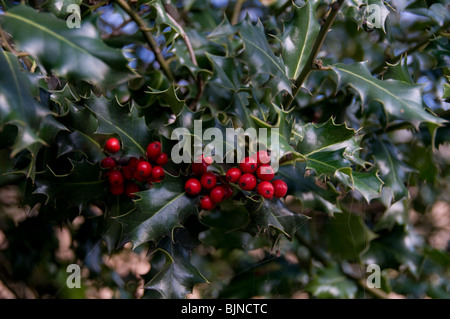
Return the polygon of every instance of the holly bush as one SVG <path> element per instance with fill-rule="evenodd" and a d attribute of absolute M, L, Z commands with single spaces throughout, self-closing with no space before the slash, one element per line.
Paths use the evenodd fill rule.
<path fill-rule="evenodd" d="M 171 0 L 48 0 L 18 1 L 0 0 L 0 190 L 0 290 L 8 296 L 22 298 L 84 298 L 96 296 L 92 291 L 106 291 L 109 298 L 392 298 L 450 298 L 449 211 L 450 159 L 449 8 L 448 1 L 314 0 L 305 1 L 277 0 Z M 274 178 L 287 183 L 287 196 L 275 197 L 269 181 L 259 191 L 249 191 L 225 179 L 226 172 L 239 162 L 220 161 L 226 156 L 212 149 L 213 162 L 204 166 L 226 190 L 215 194 L 217 203 L 199 207 L 201 197 L 186 193 L 185 183 L 195 175 L 194 159 L 202 156 L 214 138 L 207 132 L 212 129 L 225 135 L 240 128 L 245 132 L 265 130 L 271 140 L 264 145 L 277 167 Z M 136 176 L 132 164 L 148 160 L 147 146 L 157 141 L 169 160 L 155 180 Z M 71 288 L 66 285 L 69 263 L 81 266 L 81 288 Z M 116 176 L 125 171 L 137 186 L 111 191 L 110 180 L 118 185 L 125 182 Z M 175 161 L 180 143 L 188 150 L 201 149 L 187 161 Z M 249 155 L 254 140 L 245 137 L 242 146 Z M 104 146 L 111 137 L 120 142 L 114 146 Z M 139 174 L 149 176 L 150 169 L 145 164 Z M 177 129 L 183 129 L 184 137 L 176 135 Z M 219 147 L 230 144 L 219 139 Z M 125 271 L 117 265 L 129 263 Z"/>

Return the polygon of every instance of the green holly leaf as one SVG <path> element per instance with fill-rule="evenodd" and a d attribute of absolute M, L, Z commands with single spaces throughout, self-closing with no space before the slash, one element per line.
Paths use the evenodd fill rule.
<path fill-rule="evenodd" d="M 4 15 L 0 16 L 2 27 L 12 35 L 18 48 L 30 54 L 47 70 L 53 72 L 57 75 L 66 78 L 70 81 L 83 80 L 99 84 L 105 89 L 110 88 L 126 81 L 136 76 L 128 66 L 128 62 L 120 50 L 111 48 L 104 44 L 94 26 L 88 23 L 83 23 L 81 28 L 68 28 L 65 21 L 58 19 L 51 13 L 40 13 L 29 7 L 20 5 L 7 11 Z"/>
<path fill-rule="evenodd" d="M 217 56 L 206 53 L 206 55 L 212 64 L 213 66 L 213 75 L 207 84 L 217 91 L 224 90 L 229 94 L 228 100 L 230 105 L 226 105 L 224 109 L 227 113 L 234 115 L 242 124 L 244 128 L 254 127 L 254 123 L 251 117 L 252 112 L 250 108 L 250 99 L 252 95 L 249 88 L 242 86 L 240 80 L 242 76 L 242 71 L 240 67 L 236 67 L 236 60 L 231 57 L 225 57 Z"/>
<path fill-rule="evenodd" d="M 109 201 L 102 221 L 101 230 L 102 228 L 101 236 L 106 246 L 108 253 L 111 254 L 115 250 L 120 248 L 119 246 L 122 233 L 122 224 L 118 221 L 116 217 L 120 216 L 129 212 L 135 208 L 134 202 L 130 199 L 121 197 L 117 197 L 113 200 Z"/>
<path fill-rule="evenodd" d="M 140 198 L 135 200 L 136 208 L 132 211 L 124 215 L 117 218 L 123 225 L 123 236 L 121 243 L 131 242 L 134 248 L 146 242 L 152 241 L 157 243 L 163 236 L 171 236 L 175 228 L 180 227 L 189 215 L 198 213 L 194 200 L 185 193 L 184 186 L 183 177 L 174 177 L 167 174 L 162 183 L 155 183 L 152 189 L 136 193 Z"/>
<path fill-rule="evenodd" d="M 300 200 L 303 209 L 308 210 L 316 210 L 325 212 L 331 216 L 335 213 L 341 212 L 341 210 L 338 206 L 336 200 L 337 194 L 317 186 L 315 178 L 310 176 L 308 177 L 305 176 L 305 171 L 306 163 L 297 163 L 294 165 L 284 165 L 280 167 L 277 173 L 281 179 L 287 183 L 288 187 L 288 195 L 293 195 L 296 199 Z"/>
<path fill-rule="evenodd" d="M 317 176 L 320 177 L 323 175 L 326 177 L 331 177 L 338 173 L 336 171 L 341 171 L 347 175 L 352 175 L 351 162 L 343 156 L 344 151 L 342 148 L 341 150 L 331 151 L 324 151 L 313 153 L 307 157 L 307 164 L 306 169 L 310 169 L 316 172 Z"/>
<path fill-rule="evenodd" d="M 361 216 L 344 210 L 341 214 L 335 214 L 327 223 L 324 232 L 326 235 L 326 249 L 343 260 L 350 260 L 359 261 L 361 257 L 368 249 L 372 240 L 376 238 L 376 235 L 367 226 Z"/>
<path fill-rule="evenodd" d="M 337 171 L 335 176 L 338 180 L 349 188 L 353 190 L 358 191 L 363 197 L 369 204 L 374 198 L 378 198 L 382 196 L 382 188 L 384 184 L 383 180 L 378 176 L 378 171 L 372 169 L 371 171 L 363 172 L 352 171 L 349 175 L 344 171 L 346 170 Z"/>
<path fill-rule="evenodd" d="M 398 156 L 399 152 L 390 142 L 377 139 L 371 143 L 371 150 L 381 177 L 385 184 L 384 187 L 390 191 L 386 204 L 388 206 L 392 203 L 409 196 L 409 192 L 404 182 L 407 180 L 407 175 L 416 170 L 399 159 Z"/>
<path fill-rule="evenodd" d="M 358 288 L 355 282 L 350 279 L 341 271 L 337 265 L 329 265 L 327 268 L 319 268 L 317 273 L 309 283 L 305 289 L 317 298 L 330 299 L 355 299 Z"/>
<path fill-rule="evenodd" d="M 375 225 L 374 230 L 375 232 L 379 232 L 381 230 L 388 229 L 386 230 L 391 231 L 395 225 L 404 225 L 408 219 L 408 214 L 409 204 L 407 199 L 403 199 L 405 200 L 400 200 L 396 202 L 391 205 L 384 211 L 382 216 L 378 219 Z"/>
<path fill-rule="evenodd" d="M 408 70 L 407 61 L 406 57 L 394 64 L 391 64 L 387 63 L 387 71 L 384 73 L 383 78 L 385 80 L 391 79 L 394 80 L 402 81 L 409 84 L 413 84 L 412 78 Z"/>
<path fill-rule="evenodd" d="M 209 282 L 190 261 L 191 250 L 187 243 L 185 238 L 176 239 L 172 240 L 170 237 L 166 237 L 160 241 L 157 249 L 152 253 L 152 271 L 153 277 L 145 284 L 144 288 L 157 291 L 164 299 L 171 299 L 176 298 L 181 299 L 185 298 L 187 294 L 191 293 L 195 284 Z M 155 258 L 158 262 L 156 266 L 154 265 Z M 177 238 L 182 236 L 176 234 Z M 156 272 L 153 268 L 158 268 Z"/>
<path fill-rule="evenodd" d="M 443 125 L 446 121 L 426 111 L 422 105 L 422 95 L 421 93 L 422 85 L 409 84 L 396 80 L 380 80 L 372 76 L 365 62 L 361 62 L 350 65 L 338 64 L 332 66 L 333 71 L 337 74 L 339 86 L 351 86 L 357 91 L 362 101 L 363 106 L 372 101 L 379 101 L 383 106 L 389 122 L 395 120 L 403 120 L 412 124 L 417 130 L 420 123 L 427 123 L 433 135 L 438 127 Z"/>
<path fill-rule="evenodd" d="M 351 189 L 360 192 L 368 203 L 373 199 L 381 196 L 381 190 L 383 183 L 376 170 L 357 172 L 353 166 L 357 165 L 364 168 L 368 163 L 360 158 L 359 154 L 361 149 L 359 143 L 362 139 L 362 135 L 356 135 L 356 131 L 348 128 L 345 124 L 337 125 L 331 119 L 322 124 L 316 125 L 311 123 L 304 126 L 300 131 L 300 140 L 297 145 L 297 148 L 306 162 L 306 169 L 310 169 L 314 171 L 318 177 L 333 178 Z"/>
<path fill-rule="evenodd" d="M 83 154 L 90 161 L 94 163 L 99 163 L 105 156 L 103 148 L 94 138 L 86 134 L 81 131 L 76 130 L 74 131 L 60 136 L 55 142 L 58 147 L 58 157 L 75 152 Z"/>
<path fill-rule="evenodd" d="M 285 91 L 291 94 L 291 82 L 285 72 L 285 66 L 281 58 L 274 54 L 267 40 L 264 28 L 260 20 L 254 26 L 248 18 L 242 21 L 237 27 L 240 36 L 244 43 L 245 49 L 242 53 L 242 59 L 250 66 L 250 72 L 253 80 L 260 84 L 260 86 L 266 85 L 270 87 L 275 94 L 280 92 Z"/>
<path fill-rule="evenodd" d="M 185 101 L 178 98 L 174 84 L 172 84 L 165 90 L 159 91 L 149 87 L 150 91 L 146 92 L 149 94 L 158 98 L 161 104 L 162 105 L 169 106 L 175 114 L 179 114 L 182 110 L 185 105 Z"/>
<path fill-rule="evenodd" d="M 309 123 L 305 125 L 299 133 L 302 137 L 296 148 L 300 153 L 306 157 L 308 157 L 315 153 L 327 151 L 335 151 L 341 149 L 345 150 L 350 147 L 350 149 L 347 153 L 353 154 L 356 148 L 352 139 L 356 134 L 356 130 L 348 128 L 346 124 L 335 124 L 333 118 L 330 118 L 327 122 L 320 124 Z"/>
<path fill-rule="evenodd" d="M 395 225 L 390 232 L 371 241 L 368 251 L 364 253 L 362 261 L 370 263 L 375 263 L 384 269 L 390 268 L 397 269 L 401 266 L 406 267 L 417 279 L 421 271 L 421 266 L 424 256 L 420 254 L 418 245 L 422 240 L 415 231 L 406 225 Z"/>
<path fill-rule="evenodd" d="M 42 121 L 50 112 L 35 100 L 31 92 L 31 82 L 22 71 L 16 56 L 10 53 L 0 50 L 0 68 L 2 71 L 0 74 L 0 85 L 5 95 L 0 100 L 0 128 L 7 124 L 12 124 L 18 126 L 18 134 L 12 149 L 11 157 L 13 157 L 21 151 L 29 147 L 34 143 L 47 144 L 44 140 L 38 136 L 39 127 Z"/>
<path fill-rule="evenodd" d="M 47 146 L 51 144 L 56 136 L 61 131 L 67 131 L 66 127 L 55 119 L 52 112 L 41 104 L 37 102 L 32 93 L 32 84 L 27 75 L 27 72 L 22 70 L 16 57 L 12 54 L 0 50 L 0 67 L 2 71 L 0 75 L 0 85 L 3 89 L 4 94 L 2 99 L 0 99 L 0 130 L 2 130 L 8 125 L 13 125 L 17 127 L 17 133 L 11 147 L 10 158 L 14 157 L 22 151 L 25 150 L 29 151 L 29 162 L 27 166 L 20 170 L 12 171 L 16 173 L 24 174 L 34 182 L 36 171 L 36 156 L 43 145 Z"/>
<path fill-rule="evenodd" d="M 109 100 L 103 97 L 97 98 L 95 95 L 91 94 L 90 98 L 84 101 L 84 106 L 98 119 L 98 127 L 95 133 L 100 134 L 118 134 L 122 143 L 122 147 L 123 153 L 132 156 L 145 156 L 147 146 L 152 140 L 152 136 L 147 126 L 143 117 L 139 117 L 137 108 L 126 105 L 120 105 L 117 99 Z"/>
<path fill-rule="evenodd" d="M 308 216 L 298 213 L 290 211 L 281 200 L 277 199 L 269 200 L 251 198 L 247 198 L 246 207 L 249 211 L 250 221 L 245 230 L 254 236 L 266 231 L 270 228 L 275 230 L 278 233 L 283 235 L 290 240 L 292 240 L 295 233 L 301 227 L 310 219 Z"/>
<path fill-rule="evenodd" d="M 320 26 L 315 15 L 315 11 L 318 1 L 312 4 L 311 1 L 307 1 L 301 8 L 294 4 L 291 7 L 293 11 L 293 15 L 291 20 L 284 23 L 284 28 L 281 40 L 283 50 L 282 57 L 286 66 L 286 72 L 289 78 L 294 79 L 298 77 L 305 65 L 315 40 L 320 30 Z"/>
<path fill-rule="evenodd" d="M 172 44 L 175 39 L 182 33 L 178 25 L 173 22 L 167 13 L 161 0 L 153 0 L 149 1 L 144 1 L 146 5 L 150 6 L 154 10 L 151 10 L 148 17 L 155 20 L 154 29 L 155 27 L 155 36 L 163 35 L 166 40 L 166 45 Z"/>
<path fill-rule="evenodd" d="M 37 175 L 36 182 L 36 188 L 32 194 L 40 194 L 45 196 L 44 204 L 53 206 L 56 210 L 66 211 L 70 208 L 77 208 L 80 213 L 96 200 L 102 200 L 105 194 L 106 180 L 102 179 L 100 169 L 98 164 L 92 164 L 85 160 L 77 161 L 69 159 L 72 165 L 71 171 L 66 174 L 60 175 L 56 175 L 49 166 L 46 171 Z"/>

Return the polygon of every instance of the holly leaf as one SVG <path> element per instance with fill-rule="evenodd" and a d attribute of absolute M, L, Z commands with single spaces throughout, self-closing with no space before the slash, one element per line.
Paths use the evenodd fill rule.
<path fill-rule="evenodd" d="M 337 171 L 336 176 L 339 181 L 351 189 L 359 192 L 369 204 L 374 198 L 378 198 L 382 196 L 382 188 L 384 184 L 383 180 L 378 176 L 378 171 L 372 169 L 371 171 L 363 172 L 352 171 L 351 174 L 348 174 L 344 171 Z"/>
<path fill-rule="evenodd" d="M 8 10 L 5 14 L 0 16 L 0 22 L 3 28 L 11 34 L 18 48 L 28 53 L 49 72 L 51 71 L 58 76 L 66 78 L 70 81 L 83 80 L 99 84 L 106 89 L 116 86 L 136 76 L 128 66 L 128 62 L 120 50 L 109 47 L 102 41 L 95 27 L 87 22 L 83 23 L 81 28 L 68 28 L 65 21 L 57 18 L 51 13 L 38 12 L 27 6 L 20 5 Z"/>
<path fill-rule="evenodd" d="M 398 155 L 399 153 L 397 149 L 389 142 L 385 141 L 381 141 L 377 139 L 371 143 L 371 150 L 381 177 L 385 183 L 384 187 L 390 191 L 390 195 L 387 199 L 386 205 L 389 206 L 392 202 L 396 202 L 403 198 L 407 198 L 409 196 L 409 192 L 404 182 L 407 180 L 407 175 L 415 171 L 414 169 L 399 159 Z"/>
<path fill-rule="evenodd" d="M 298 77 L 305 65 L 315 40 L 320 30 L 320 26 L 315 17 L 315 9 L 318 3 L 311 4 L 311 1 L 307 1 L 302 7 L 298 7 L 294 2 L 291 7 L 293 12 L 292 19 L 284 24 L 284 28 L 281 40 L 282 46 L 283 48 L 282 57 L 286 67 L 286 72 L 289 78 L 294 79 Z"/>
<path fill-rule="evenodd" d="M 79 213 L 85 209 L 96 200 L 101 200 L 105 193 L 106 181 L 100 178 L 100 169 L 98 164 L 92 164 L 85 160 L 77 161 L 69 159 L 72 165 L 72 169 L 69 173 L 62 175 L 57 175 L 48 167 L 44 173 L 37 175 L 36 182 L 36 188 L 32 194 L 41 194 L 45 196 L 44 204 L 53 206 L 57 210 L 68 211 L 69 208 L 77 208 Z"/>
<path fill-rule="evenodd" d="M 126 105 L 120 105 L 117 99 L 109 100 L 102 96 L 98 99 L 95 95 L 91 94 L 90 98 L 84 101 L 84 106 L 98 119 L 98 127 L 95 134 L 118 134 L 122 143 L 122 149 L 124 153 L 130 156 L 145 156 L 146 152 L 145 147 L 152 141 L 152 137 L 143 117 L 139 117 L 137 108 Z"/>
<path fill-rule="evenodd" d="M 388 80 L 389 79 L 401 81 L 409 84 L 413 84 L 412 78 L 408 70 L 407 61 L 406 57 L 394 64 L 391 64 L 387 63 L 387 70 L 384 74 L 383 76 L 384 80 Z"/>
<path fill-rule="evenodd" d="M 346 124 L 335 124 L 333 118 L 330 118 L 327 122 L 317 125 L 313 123 L 309 123 L 304 126 L 299 133 L 302 136 L 296 148 L 303 156 L 308 157 L 315 153 L 331 151 L 335 151 L 341 149 L 345 150 L 349 147 L 349 152 L 351 156 L 357 150 L 352 139 L 356 134 L 356 130 L 348 128 Z"/>
<path fill-rule="evenodd" d="M 145 1 L 147 5 L 154 9 L 150 11 L 149 18 L 155 20 L 154 28 L 156 28 L 155 36 L 164 35 L 166 41 L 166 45 L 172 44 L 176 37 L 182 34 L 182 32 L 177 24 L 174 23 L 169 16 L 166 11 L 163 4 L 160 0 L 153 0 L 149 1 Z"/>
<path fill-rule="evenodd" d="M 325 227 L 326 241 L 327 250 L 344 260 L 350 260 L 359 261 L 363 253 L 366 252 L 369 247 L 371 241 L 377 237 L 365 224 L 361 216 L 344 210 L 341 214 L 335 214 L 334 217 L 330 218 Z"/>
<path fill-rule="evenodd" d="M 251 198 L 247 198 L 246 207 L 249 212 L 250 221 L 245 230 L 254 236 L 256 236 L 270 228 L 274 229 L 278 233 L 283 235 L 290 240 L 292 240 L 295 232 L 305 224 L 310 218 L 305 215 L 291 211 L 278 199 L 268 200 Z"/>
<path fill-rule="evenodd" d="M 195 284 L 208 282 L 207 280 L 191 262 L 190 259 L 191 251 L 184 238 L 173 241 L 170 237 L 166 237 L 158 244 L 158 248 L 152 253 L 153 260 L 157 254 L 158 259 L 165 258 L 159 262 L 163 267 L 155 267 L 152 259 L 152 273 L 155 275 L 145 284 L 144 288 L 157 291 L 164 299 L 184 299 L 188 293 L 191 293 Z M 157 272 L 153 270 L 154 267 L 159 269 Z"/>
<path fill-rule="evenodd" d="M 421 242 L 421 239 L 416 232 L 405 225 L 395 225 L 391 231 L 371 241 L 369 250 L 363 254 L 363 261 L 370 263 L 375 263 L 379 265 L 384 269 L 390 268 L 397 269 L 401 265 L 409 269 L 410 271 L 417 279 L 421 271 L 421 266 L 424 256 L 419 253 L 420 248 L 416 246 Z"/>
<path fill-rule="evenodd" d="M 17 127 L 17 132 L 11 149 L 10 158 L 14 157 L 22 151 L 25 150 L 29 151 L 29 160 L 28 165 L 24 168 L 12 172 L 24 174 L 34 182 L 36 171 L 36 157 L 42 146 L 51 144 L 58 133 L 63 130 L 67 130 L 66 127 L 55 119 L 52 112 L 41 104 L 37 102 L 32 94 L 32 84 L 26 72 L 22 70 L 16 57 L 12 54 L 0 50 L 0 68 L 2 71 L 0 74 L 0 85 L 3 89 L 3 98 L 0 98 L 0 130 L 2 130 L 8 125 L 13 125 Z"/>
<path fill-rule="evenodd" d="M 185 101 L 178 98 L 174 84 L 172 84 L 165 90 L 161 90 L 163 91 L 152 89 L 154 88 L 149 87 L 150 91 L 145 92 L 160 99 L 159 100 L 162 105 L 169 106 L 175 114 L 179 114 L 182 110 L 185 105 Z"/>
<path fill-rule="evenodd" d="M 287 183 L 288 187 L 288 195 L 292 195 L 301 202 L 302 208 L 306 210 L 314 210 L 323 211 L 331 216 L 335 213 L 341 212 L 341 210 L 337 205 L 336 200 L 337 194 L 333 194 L 333 192 L 320 187 L 315 182 L 315 178 L 310 176 L 311 177 L 305 177 L 305 171 L 306 163 L 297 163 L 294 165 L 285 165 L 281 166 L 277 173 L 281 179 Z"/>
<path fill-rule="evenodd" d="M 358 290 L 356 283 L 350 279 L 346 277 L 344 273 L 342 273 L 337 265 L 330 265 L 325 268 L 319 268 L 317 273 L 306 287 L 306 290 L 318 298 L 329 299 L 331 298 L 336 299 L 354 299 Z"/>
<path fill-rule="evenodd" d="M 225 57 L 217 56 L 206 53 L 206 55 L 212 64 L 213 66 L 213 74 L 207 85 L 212 86 L 216 90 L 224 90 L 230 94 L 228 99 L 230 102 L 225 108 L 226 112 L 235 116 L 242 124 L 244 128 L 254 127 L 254 123 L 251 117 L 252 112 L 250 108 L 249 109 L 250 102 L 249 100 L 251 96 L 250 89 L 241 85 L 242 70 L 236 66 L 236 60 L 231 57 Z"/>
<path fill-rule="evenodd" d="M 39 127 L 42 121 L 50 112 L 35 100 L 31 92 L 31 83 L 27 76 L 22 71 L 16 56 L 10 53 L 0 50 L 0 68 L 2 71 L 0 74 L 0 85 L 2 88 L 3 96 L 0 100 L 0 128 L 8 124 L 12 124 L 18 127 L 18 133 L 12 148 L 11 158 L 21 151 L 29 147 L 34 143 L 47 144 L 44 140 L 38 136 Z"/>
<path fill-rule="evenodd" d="M 175 228 L 180 227 L 189 215 L 198 213 L 196 207 L 194 200 L 185 193 L 182 177 L 176 177 L 166 174 L 164 181 L 160 183 L 155 183 L 152 189 L 136 193 L 139 198 L 135 200 L 136 208 L 128 213 L 116 219 L 123 224 L 123 237 L 121 241 L 122 245 L 130 241 L 133 245 L 133 249 L 146 242 L 152 241 L 157 242 L 165 236 L 171 236 Z"/>
<path fill-rule="evenodd" d="M 381 190 L 383 183 L 375 170 L 358 172 L 354 168 L 355 165 L 365 167 L 368 163 L 360 158 L 359 153 L 362 148 L 359 144 L 363 135 L 356 135 L 356 131 L 348 128 L 345 124 L 335 125 L 332 118 L 323 124 L 317 125 L 311 123 L 304 126 L 300 131 L 300 140 L 297 145 L 297 148 L 306 162 L 306 169 L 310 169 L 314 171 L 318 177 L 323 176 L 326 178 L 334 178 L 349 188 L 357 191 L 362 194 L 368 203 L 373 199 L 381 196 Z"/>
<path fill-rule="evenodd" d="M 97 141 L 87 134 L 86 134 L 81 131 L 76 130 L 67 134 L 61 135 L 55 142 L 58 147 L 58 157 L 75 152 L 83 154 L 89 161 L 99 163 L 105 156 L 104 151 L 102 146 Z"/>
<path fill-rule="evenodd" d="M 404 200 L 400 200 L 394 203 L 385 210 L 382 215 L 377 221 L 374 228 L 374 231 L 378 232 L 381 230 L 386 230 L 391 231 L 395 225 L 405 225 L 407 220 L 408 212 L 408 200 L 406 199 Z"/>
<path fill-rule="evenodd" d="M 420 123 L 427 123 L 433 136 L 437 128 L 443 125 L 446 121 L 426 111 L 422 105 L 422 85 L 409 84 L 402 81 L 394 80 L 380 80 L 372 76 L 365 61 L 351 65 L 337 64 L 331 67 L 338 77 L 338 86 L 350 86 L 357 91 L 361 99 L 363 106 L 372 101 L 379 101 L 382 105 L 388 121 L 397 120 L 402 120 L 411 123 L 417 130 Z"/>
<path fill-rule="evenodd" d="M 254 26 L 248 17 L 238 25 L 239 34 L 244 43 L 245 49 L 242 53 L 242 58 L 249 66 L 252 79 L 261 84 L 269 86 L 275 94 L 280 92 L 285 91 L 291 94 L 291 82 L 285 72 L 285 66 L 282 59 L 274 54 L 268 42 L 263 25 L 259 20 Z"/>

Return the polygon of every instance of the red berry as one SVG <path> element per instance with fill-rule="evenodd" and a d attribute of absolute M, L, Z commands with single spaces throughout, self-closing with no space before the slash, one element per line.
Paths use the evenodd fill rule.
<path fill-rule="evenodd" d="M 195 178 L 191 178 L 185 182 L 185 190 L 187 194 L 192 195 L 196 195 L 200 193 L 201 191 L 201 184 L 199 180 Z"/>
<path fill-rule="evenodd" d="M 263 150 L 261 150 L 254 154 L 252 157 L 253 158 L 257 161 L 258 166 L 264 164 L 269 164 L 271 160 L 271 158 L 267 151 Z"/>
<path fill-rule="evenodd" d="M 215 187 L 210 191 L 210 197 L 213 202 L 216 203 L 216 204 L 221 202 L 226 198 L 227 194 L 227 189 L 223 186 L 220 185 Z"/>
<path fill-rule="evenodd" d="M 107 169 L 111 169 L 115 167 L 116 165 L 116 164 L 115 160 L 111 157 L 107 157 L 103 159 L 102 160 L 100 164 L 101 167 Z"/>
<path fill-rule="evenodd" d="M 148 145 L 146 152 L 147 157 L 155 161 L 161 153 L 161 146 L 160 142 L 153 142 Z"/>
<path fill-rule="evenodd" d="M 152 171 L 151 176 L 156 182 L 160 181 L 165 177 L 165 173 L 164 169 L 160 166 L 154 166 Z"/>
<path fill-rule="evenodd" d="M 255 176 L 251 174 L 247 173 L 241 176 L 239 180 L 239 185 L 243 190 L 250 191 L 254 189 L 256 187 L 257 181 Z"/>
<path fill-rule="evenodd" d="M 192 173 L 195 175 L 202 175 L 207 172 L 207 166 L 206 164 L 202 162 L 203 163 L 197 163 L 193 162 L 191 166 Z"/>
<path fill-rule="evenodd" d="M 105 144 L 105 150 L 110 153 L 115 153 L 119 151 L 121 147 L 120 144 L 119 140 L 115 138 L 111 138 L 107 140 Z"/>
<path fill-rule="evenodd" d="M 258 184 L 257 190 L 260 195 L 267 199 L 271 199 L 273 198 L 274 190 L 274 186 L 268 181 L 262 181 L 262 182 Z"/>
<path fill-rule="evenodd" d="M 111 185 L 122 185 L 124 180 L 123 176 L 120 171 L 113 171 L 109 174 L 108 178 Z"/>
<path fill-rule="evenodd" d="M 125 189 L 125 193 L 128 197 L 133 198 L 134 198 L 137 196 L 133 194 L 139 191 L 139 186 L 136 184 L 132 182 L 128 183 L 127 182 Z"/>
<path fill-rule="evenodd" d="M 138 171 L 136 170 L 134 170 L 133 177 L 135 179 L 139 182 L 145 182 L 147 178 L 147 177 L 140 175 Z"/>
<path fill-rule="evenodd" d="M 162 166 L 166 165 L 168 162 L 168 157 L 166 153 L 161 153 L 156 159 L 155 161 L 157 165 Z"/>
<path fill-rule="evenodd" d="M 131 167 L 130 168 L 136 169 L 138 164 L 139 164 L 140 160 L 139 159 L 135 157 L 131 157 L 129 161 L 129 164 L 127 164 Z"/>
<path fill-rule="evenodd" d="M 226 187 L 226 192 L 227 190 L 225 197 L 226 198 L 231 198 L 233 194 L 233 188 L 230 187 Z"/>
<path fill-rule="evenodd" d="M 152 172 L 152 167 L 150 163 L 146 161 L 141 161 L 137 166 L 137 170 L 136 170 L 139 175 L 143 177 L 148 177 Z"/>
<path fill-rule="evenodd" d="M 213 162 L 213 158 L 211 156 L 207 156 L 207 157 L 202 156 L 202 162 L 206 164 L 208 166 L 212 164 Z"/>
<path fill-rule="evenodd" d="M 246 157 L 240 162 L 239 167 L 243 173 L 254 173 L 257 169 L 257 161 L 254 159 L 250 157 Z"/>
<path fill-rule="evenodd" d="M 235 167 L 236 168 L 231 168 L 227 171 L 226 175 L 226 179 L 230 182 L 232 183 L 236 183 L 238 182 L 240 177 L 241 177 L 242 173 L 240 169 Z"/>
<path fill-rule="evenodd" d="M 257 168 L 257 176 L 260 180 L 265 181 L 269 181 L 273 179 L 275 175 L 275 172 L 273 168 L 268 164 L 263 164 Z"/>
<path fill-rule="evenodd" d="M 215 174 L 211 172 L 207 172 L 201 176 L 201 183 L 202 187 L 208 190 L 210 190 L 216 186 L 217 182 L 217 178 Z"/>
<path fill-rule="evenodd" d="M 201 209 L 208 210 L 210 210 L 214 208 L 214 203 L 208 195 L 205 195 L 200 198 L 200 205 Z"/>
<path fill-rule="evenodd" d="M 131 168 L 130 165 L 127 165 L 122 167 L 121 172 L 124 178 L 128 180 L 131 180 L 133 177 L 135 169 Z"/>
<path fill-rule="evenodd" d="M 122 184 L 118 184 L 120 185 L 110 185 L 109 189 L 111 193 L 112 194 L 117 196 L 122 194 L 124 191 L 124 185 Z"/>
<path fill-rule="evenodd" d="M 285 196 L 287 192 L 288 188 L 287 184 L 284 181 L 280 180 L 275 180 L 271 182 L 274 187 L 274 196 L 280 198 Z"/>

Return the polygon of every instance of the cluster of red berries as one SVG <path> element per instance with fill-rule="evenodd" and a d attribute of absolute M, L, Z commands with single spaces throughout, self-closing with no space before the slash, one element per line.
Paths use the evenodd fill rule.
<path fill-rule="evenodd" d="M 270 164 L 270 155 L 265 151 L 260 151 L 252 156 L 244 158 L 239 164 L 239 167 L 230 168 L 226 173 L 226 178 L 229 183 L 237 183 L 242 190 L 247 191 L 252 191 L 256 188 L 258 194 L 267 199 L 271 199 L 274 197 L 281 198 L 286 195 L 288 188 L 286 183 L 282 180 L 273 180 L 275 176 L 275 172 L 273 168 Z"/>
<path fill-rule="evenodd" d="M 160 142 L 154 141 L 147 146 L 146 153 L 146 158 L 142 157 L 138 158 L 134 157 L 124 158 L 117 159 L 111 156 L 102 159 L 100 165 L 103 169 L 107 169 L 106 175 L 110 184 L 109 189 L 113 195 L 120 195 L 125 193 L 128 197 L 133 198 L 135 197 L 134 193 L 146 188 L 150 187 L 153 183 L 162 181 L 165 176 L 165 172 L 163 166 L 167 164 L 169 160 L 167 154 L 162 152 Z M 121 148 L 119 140 L 115 138 L 111 138 L 106 141 L 105 147 L 105 151 L 110 154 L 116 154 Z"/>
<path fill-rule="evenodd" d="M 200 179 L 194 177 L 189 179 L 185 184 L 185 190 L 188 195 L 198 195 L 203 191 L 209 192 L 209 194 L 203 194 L 200 198 L 200 208 L 207 210 L 211 210 L 217 204 L 233 195 L 233 189 L 229 183 L 238 184 L 241 190 L 252 192 L 255 188 L 258 194 L 267 199 L 272 199 L 273 197 L 282 198 L 287 194 L 288 187 L 284 180 L 275 179 L 275 172 L 273 168 L 270 164 L 270 155 L 265 151 L 260 151 L 250 157 L 247 157 L 242 160 L 237 167 L 229 168 L 225 176 L 225 181 L 221 181 L 219 177 L 215 173 L 206 171 L 208 167 L 212 162 L 212 158 L 207 157 L 202 159 L 202 163 L 193 163 L 191 169 L 193 174 L 200 176 Z"/>
<path fill-rule="evenodd" d="M 200 208 L 206 210 L 214 209 L 215 205 L 232 196 L 233 194 L 233 189 L 221 180 L 220 177 L 213 172 L 207 171 L 208 167 L 212 162 L 212 157 L 202 157 L 200 163 L 192 163 L 191 168 L 193 175 L 200 176 L 200 178 L 193 177 L 187 180 L 185 184 L 185 190 L 187 194 L 194 196 L 198 195 L 203 192 L 202 196 L 200 198 Z"/>

